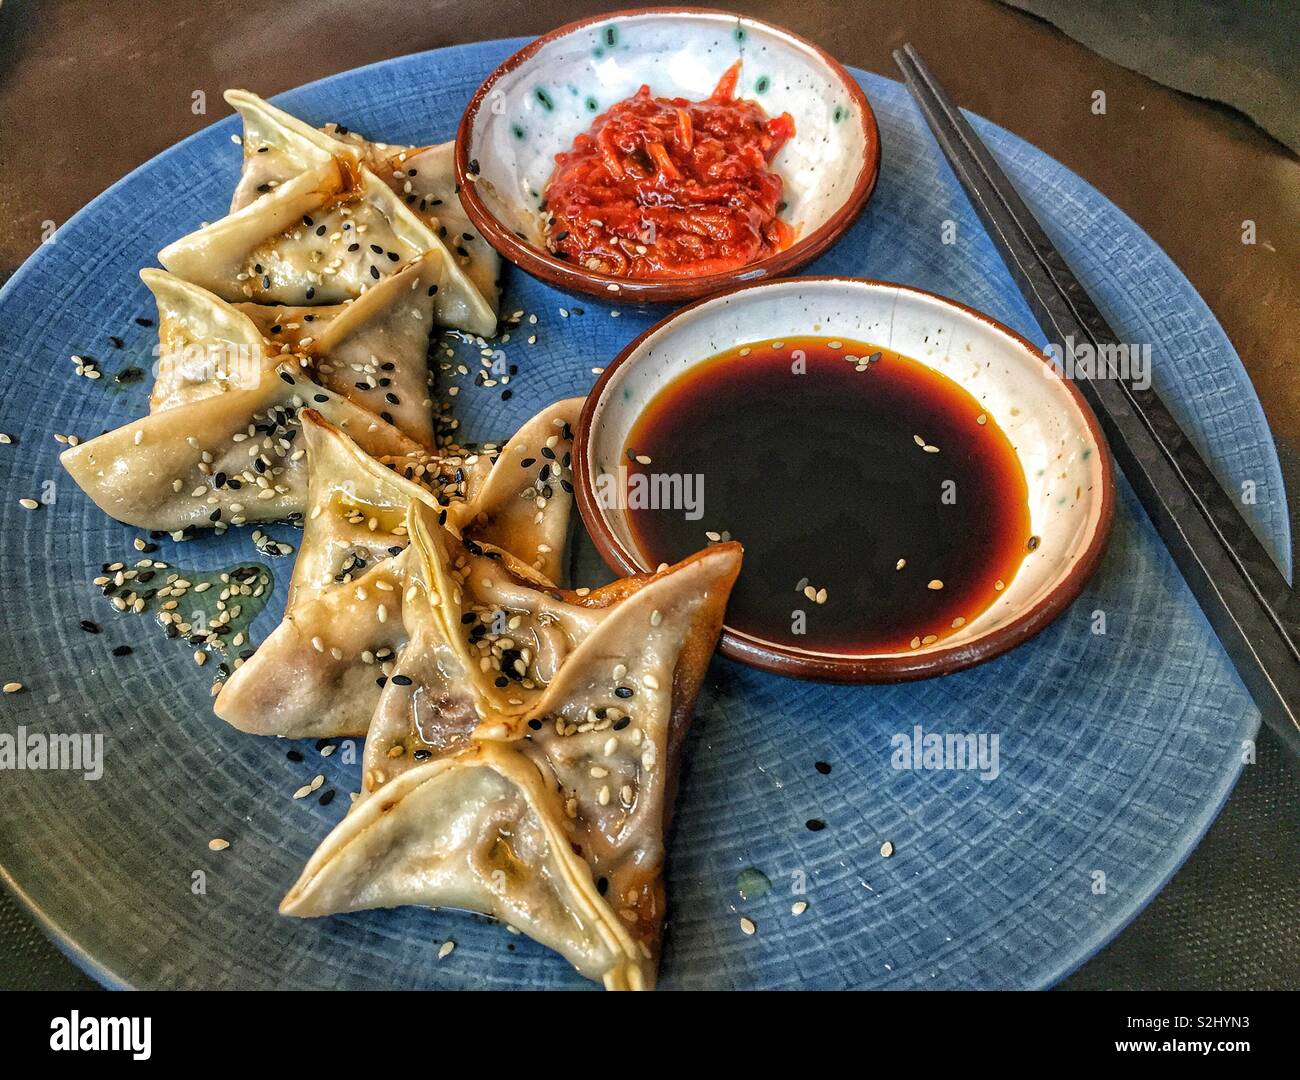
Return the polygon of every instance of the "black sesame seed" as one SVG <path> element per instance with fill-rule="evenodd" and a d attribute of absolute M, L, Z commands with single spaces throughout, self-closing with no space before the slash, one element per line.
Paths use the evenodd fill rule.
<path fill-rule="evenodd" d="M 115 647 L 112 651 L 112 655 L 119 658 L 131 655 L 133 651 L 132 647 L 128 645 L 122 645 Z"/>
<path fill-rule="evenodd" d="M 318 801 L 320 806 L 327 806 L 332 802 L 335 796 L 335 789 L 328 789 L 323 792 Z"/>
<path fill-rule="evenodd" d="M 612 730 L 618 731 L 622 730 L 628 726 L 630 722 L 630 717 L 622 717 L 612 725 Z"/>
<path fill-rule="evenodd" d="M 382 276 L 377 266 L 371 265 L 369 269 L 370 276 L 374 279 L 377 280 Z"/>
<path fill-rule="evenodd" d="M 412 684 L 412 680 L 408 675 L 399 674 L 392 676 L 392 682 L 397 685 L 402 686 L 408 686 Z"/>
<path fill-rule="evenodd" d="M 615 688 L 614 692 L 616 696 L 623 699 L 627 699 L 632 697 L 634 692 L 632 688 L 627 686 L 620 686 Z"/>
<path fill-rule="evenodd" d="M 810 831 L 817 832 L 825 829 L 826 823 L 819 819 L 815 819 L 806 820 L 806 826 Z"/>
<path fill-rule="evenodd" d="M 541 720 L 534 718 L 528 721 L 529 727 L 533 730 L 539 730 L 543 727 Z"/>
<path fill-rule="evenodd" d="M 303 754 L 299 751 L 295 749 L 291 749 L 286 752 L 286 756 L 288 760 L 295 763 L 299 763 L 303 761 Z"/>
<path fill-rule="evenodd" d="M 832 772 L 832 767 L 830 763 L 822 761 L 817 761 L 815 764 L 815 768 L 821 775 L 828 775 Z"/>
<path fill-rule="evenodd" d="M 84 631 L 91 634 L 97 634 L 101 632 L 101 627 L 96 623 L 91 620 L 84 619 L 80 621 L 80 628 Z"/>

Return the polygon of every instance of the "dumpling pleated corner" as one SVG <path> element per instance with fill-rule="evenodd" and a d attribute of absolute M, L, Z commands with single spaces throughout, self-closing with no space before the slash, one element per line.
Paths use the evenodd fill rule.
<path fill-rule="evenodd" d="M 583 974 L 615 989 L 652 986 L 666 909 L 662 876 L 664 849 L 685 732 L 742 558 L 739 544 L 718 544 L 654 575 L 629 578 L 583 593 L 543 588 L 512 570 L 510 562 L 447 533 L 426 506 L 412 505 L 408 520 L 412 539 L 406 647 L 395 661 L 367 737 L 361 797 L 307 866 L 281 907 L 289 915 L 313 915 L 406 904 L 468 908 L 499 918 L 563 954 Z"/>
<path fill-rule="evenodd" d="M 422 148 L 395 148 L 317 130 L 246 91 L 227 91 L 227 101 L 239 111 L 244 122 L 244 168 L 230 214 L 169 245 L 159 255 L 166 269 L 231 301 L 335 304 L 358 296 L 399 265 L 431 249 L 443 255 L 444 276 L 434 309 L 439 324 L 486 338 L 496 333 L 499 257 L 462 217 L 449 155 L 425 156 Z M 425 170 L 408 173 L 400 160 L 403 155 L 420 156 Z"/>
<path fill-rule="evenodd" d="M 496 455 L 446 448 L 427 462 L 378 461 L 314 410 L 304 410 L 302 421 L 310 473 L 304 527 L 284 619 L 252 657 L 234 669 L 214 703 L 218 716 L 251 733 L 298 738 L 365 735 L 379 701 L 383 682 L 409 638 L 403 615 L 409 575 L 407 515 L 412 503 L 422 503 L 471 543 L 476 538 L 514 553 L 535 580 L 547 585 L 558 575 L 570 521 L 571 497 L 555 477 L 548 496 L 539 495 L 539 473 L 518 464 L 553 438 L 561 459 L 567 454 L 581 399 L 566 399 L 535 415 Z"/>

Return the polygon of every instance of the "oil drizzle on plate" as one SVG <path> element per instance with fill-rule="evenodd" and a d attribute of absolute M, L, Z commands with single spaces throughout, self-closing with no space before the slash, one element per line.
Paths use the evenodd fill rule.
<path fill-rule="evenodd" d="M 119 614 L 151 615 L 168 637 L 183 640 L 200 652 L 215 650 L 227 656 L 218 666 L 217 676 L 224 677 L 252 654 L 256 647 L 249 639 L 249 628 L 273 593 L 273 574 L 268 566 L 258 563 L 246 563 L 216 571 L 193 571 L 146 558 L 131 566 L 121 562 L 104 564 L 94 583 Z"/>
<path fill-rule="evenodd" d="M 849 340 L 802 337 L 740 346 L 693 366 L 658 393 L 631 429 L 623 462 L 653 485 L 658 477 L 702 477 L 702 497 L 695 520 L 684 508 L 648 509 L 629 502 L 629 521 L 639 547 L 654 563 L 675 561 L 718 539 L 736 539 L 745 546 L 745 562 L 728 610 L 727 626 L 764 639 L 808 649 L 851 655 L 906 652 L 948 637 L 989 607 L 1015 574 L 1031 545 L 1027 482 L 1011 442 L 973 396 L 937 371 L 888 349 Z"/>

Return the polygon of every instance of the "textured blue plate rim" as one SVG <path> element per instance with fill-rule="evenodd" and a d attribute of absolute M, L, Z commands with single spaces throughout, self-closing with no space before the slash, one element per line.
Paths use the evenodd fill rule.
<path fill-rule="evenodd" d="M 1193 841 L 1174 853 L 1155 886 L 1133 896 L 1122 916 L 1090 934 L 1077 956 L 1067 959 L 1037 985 L 1043 989 L 1051 988 L 1085 964 L 1126 929 L 1183 866 L 1224 807 L 1245 765 L 1237 756 L 1231 769 L 1224 772 L 1216 798 L 1185 832 Z M 0 881 L 35 920 L 47 936 L 80 969 L 109 989 L 133 989 L 131 983 L 100 962 L 22 888 L 4 865 L 0 863 Z M 462 43 L 388 58 L 332 74 L 275 95 L 268 100 L 279 102 L 289 95 L 320 89 L 337 78 L 355 77 L 394 63 L 418 64 L 422 59 L 470 46 L 498 46 L 515 49 L 533 38 L 517 37 Z M 235 128 L 239 119 L 233 114 L 215 121 L 159 152 L 111 184 L 70 217 L 60 229 L 75 225 L 83 216 L 92 214 L 123 185 L 196 140 L 224 127 Z M 1090 193 L 1109 204 L 1122 219 L 1150 242 L 1154 252 L 1200 301 L 1204 301 L 1166 251 L 1103 193 L 1026 140 L 982 117 L 968 112 L 977 125 L 1023 143 L 1049 159 Z M 1266 463 L 1286 504 L 1286 491 L 1273 435 L 1254 387 L 1229 337 L 1205 304 L 1222 345 L 1246 375 L 1247 397 L 1263 429 L 1269 432 Z M 42 255 L 44 248 L 39 246 L 0 288 L 0 307 L 8 300 L 20 279 Z M 1292 541 L 1289 514 L 1283 513 L 1278 524 L 1280 556 L 1284 571 L 1290 573 Z M 898 83 L 890 77 L 845 65 L 855 78 L 865 75 Z M 1256 715 L 1251 734 L 1257 733 L 1260 721 Z"/>

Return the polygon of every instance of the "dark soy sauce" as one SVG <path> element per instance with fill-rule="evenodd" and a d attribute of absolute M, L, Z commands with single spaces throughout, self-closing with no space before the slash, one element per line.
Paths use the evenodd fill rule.
<path fill-rule="evenodd" d="M 975 398 L 946 377 L 907 357 L 864 343 L 824 338 L 793 338 L 738 347 L 699 364 L 665 387 L 636 421 L 623 458 L 631 473 L 702 475 L 702 517 L 691 521 L 682 509 L 640 509 L 630 500 L 630 520 L 635 537 L 653 562 L 673 562 L 721 538 L 744 544 L 744 565 L 728 609 L 727 626 L 769 640 L 821 651 L 852 654 L 905 652 L 947 637 L 985 610 L 1017 572 L 1031 540 L 1026 479 L 1010 442 Z"/>

